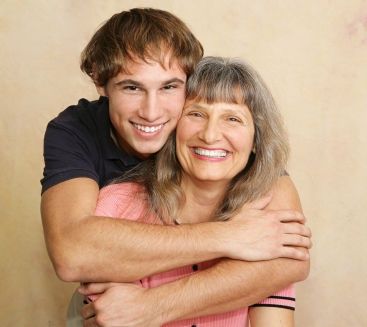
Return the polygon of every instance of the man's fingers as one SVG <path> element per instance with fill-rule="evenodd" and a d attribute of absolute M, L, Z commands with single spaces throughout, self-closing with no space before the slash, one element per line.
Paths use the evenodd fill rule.
<path fill-rule="evenodd" d="M 83 295 L 87 295 L 94 294 L 102 293 L 111 286 L 111 283 L 84 283 L 78 288 L 78 292 Z"/>
<path fill-rule="evenodd" d="M 272 211 L 271 213 L 275 218 L 280 220 L 282 222 L 289 222 L 293 221 L 301 223 L 305 223 L 306 220 L 304 215 L 300 212 L 293 210 L 275 210 L 277 211 Z"/>
<path fill-rule="evenodd" d="M 288 246 L 284 246 L 282 250 L 282 254 L 281 256 L 285 258 L 289 258 L 299 260 L 308 260 L 309 258 L 309 254 L 307 250 L 303 248 L 300 248 Z"/>
<path fill-rule="evenodd" d="M 291 222 L 289 223 L 284 223 L 283 226 L 283 232 L 286 234 L 294 234 L 299 235 L 310 238 L 312 235 L 311 231 L 309 227 L 300 223 L 297 223 Z"/>
<path fill-rule="evenodd" d="M 310 238 L 308 237 L 303 236 L 294 234 L 286 234 L 285 236 L 284 234 L 284 239 L 283 244 L 288 246 L 301 247 L 309 249 L 312 247 L 312 243 Z"/>

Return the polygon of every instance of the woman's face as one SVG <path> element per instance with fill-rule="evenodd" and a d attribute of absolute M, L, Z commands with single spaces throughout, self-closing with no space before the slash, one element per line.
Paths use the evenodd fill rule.
<path fill-rule="evenodd" d="M 253 148 L 254 136 L 254 125 L 252 116 L 247 106 L 242 104 L 220 103 L 208 104 L 204 102 L 197 102 L 188 100 L 186 103 L 180 120 L 177 127 L 176 142 L 177 157 L 185 173 L 189 176 L 197 180 L 204 181 L 223 181 L 228 182 L 242 170 L 246 165 L 250 154 Z"/>

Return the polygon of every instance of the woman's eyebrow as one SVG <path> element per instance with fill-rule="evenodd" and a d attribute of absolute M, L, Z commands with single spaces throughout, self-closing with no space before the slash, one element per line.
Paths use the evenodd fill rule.
<path fill-rule="evenodd" d="M 241 114 L 246 116 L 246 112 L 243 110 L 236 110 L 228 108 L 224 108 L 223 111 L 223 113 L 228 114 Z"/>
<path fill-rule="evenodd" d="M 188 106 L 183 108 L 186 109 L 206 109 L 206 107 L 198 103 L 193 103 Z"/>

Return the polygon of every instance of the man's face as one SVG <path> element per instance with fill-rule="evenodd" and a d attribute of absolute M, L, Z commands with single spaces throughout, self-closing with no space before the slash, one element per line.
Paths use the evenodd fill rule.
<path fill-rule="evenodd" d="M 128 66 L 129 73 L 120 72 L 116 77 L 110 79 L 105 87 L 97 87 L 99 94 L 109 97 L 109 115 L 116 132 L 116 136 L 119 144 L 125 151 L 141 158 L 145 158 L 161 149 L 167 140 L 168 137 L 175 127 L 181 114 L 185 99 L 185 93 L 186 75 L 176 61 L 173 61 L 169 67 L 168 63 L 170 58 L 167 56 L 164 69 L 158 62 L 148 60 L 147 62 L 140 60 L 132 61 Z"/>

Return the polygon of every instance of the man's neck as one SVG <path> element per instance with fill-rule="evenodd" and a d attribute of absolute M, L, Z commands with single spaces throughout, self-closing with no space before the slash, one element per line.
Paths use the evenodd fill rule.
<path fill-rule="evenodd" d="M 111 127 L 110 134 L 111 137 L 116 146 L 122 151 L 126 153 L 139 159 L 143 160 L 147 159 L 150 155 L 146 155 L 139 153 L 136 152 L 130 147 L 128 145 L 123 139 L 116 134 L 116 132 L 113 127 Z"/>

